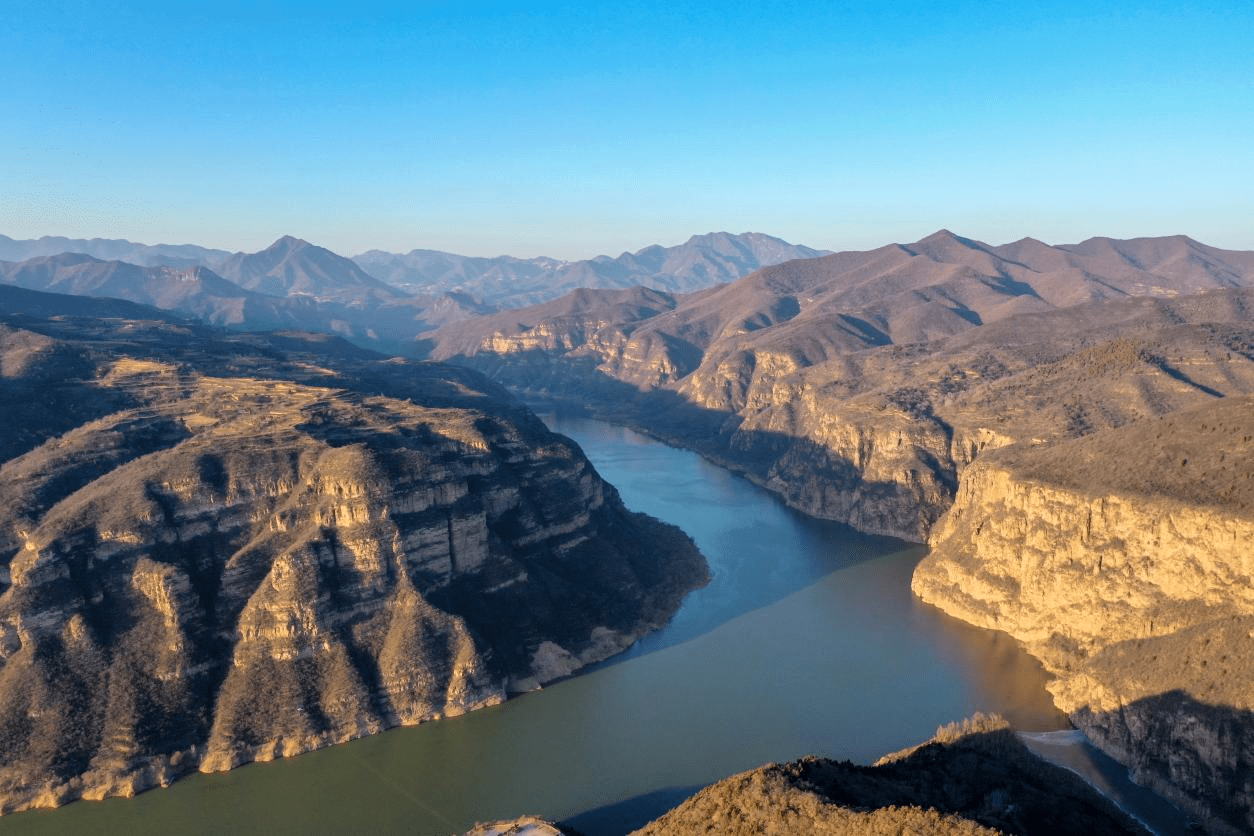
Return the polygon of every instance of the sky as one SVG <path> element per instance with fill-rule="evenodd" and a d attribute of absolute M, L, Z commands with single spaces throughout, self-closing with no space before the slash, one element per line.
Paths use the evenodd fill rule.
<path fill-rule="evenodd" d="M 254 251 L 289 233 L 345 254 L 427 248 L 469 255 L 580 258 L 680 243 L 695 233 L 760 231 L 814 247 L 842 250 L 913 241 L 943 227 L 996 245 L 1030 235 L 1050 243 L 1182 233 L 1226 249 L 1254 248 L 1254 2 L 1220 2 L 753 2 L 387 3 L 251 2 L 76 2 L 4 0 L 0 8 L 0 235 L 116 238 Z"/>

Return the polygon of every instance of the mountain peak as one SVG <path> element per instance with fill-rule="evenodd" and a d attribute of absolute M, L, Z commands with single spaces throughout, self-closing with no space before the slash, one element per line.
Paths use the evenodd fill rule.
<path fill-rule="evenodd" d="M 305 246 L 309 246 L 309 242 L 291 235 L 283 235 L 266 249 L 272 250 L 279 249 L 291 249 Z"/>

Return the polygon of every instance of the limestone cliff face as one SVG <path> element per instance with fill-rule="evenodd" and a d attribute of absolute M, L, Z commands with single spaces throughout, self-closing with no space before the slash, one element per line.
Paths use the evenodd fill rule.
<path fill-rule="evenodd" d="M 768 405 L 749 414 L 730 435 L 727 444 L 734 457 L 762 465 L 749 471 L 749 476 L 782 496 L 790 505 L 814 516 L 839 520 L 866 532 L 924 541 L 930 528 L 950 504 L 962 470 L 984 450 L 1010 443 L 1013 439 L 984 428 L 955 428 L 926 409 L 910 404 L 865 404 L 834 398 L 805 385 L 788 392 L 778 384 Z"/>
<path fill-rule="evenodd" d="M 76 333 L 96 364 L 86 373 L 117 407 L 0 465 L 0 809 L 11 810 L 135 792 L 194 770 L 211 771 L 308 750 L 402 724 L 420 723 L 488 705 L 617 652 L 667 620 L 687 590 L 703 581 L 705 566 L 689 540 L 675 529 L 627 510 L 577 449 L 475 375 L 428 364 L 290 355 L 270 346 L 196 344 L 195 363 L 169 333 L 142 346 L 99 345 Z"/>
<path fill-rule="evenodd" d="M 725 287 L 682 298 L 575 295 L 565 300 L 442 330 L 432 336 L 435 357 L 456 359 L 520 390 L 588 405 L 593 411 L 699 451 L 772 489 L 798 509 L 867 530 L 921 541 L 953 500 L 962 470 L 983 448 L 1075 437 L 1200 403 L 1217 396 L 1254 393 L 1254 352 L 1249 351 L 1254 291 L 1232 289 L 1162 300 L 1136 297 L 1179 280 L 1181 294 L 1198 290 L 1186 277 L 1128 284 L 1124 298 L 1056 309 L 1084 299 L 1072 286 L 1089 282 L 1079 274 L 1027 271 L 1016 284 L 951 269 L 954 259 L 989 259 L 991 250 L 943 234 L 923 247 L 830 258 L 772 268 Z M 1103 279 L 1106 291 L 1127 279 L 1120 273 Z M 1003 262 L 1006 272 L 1024 271 L 1023 263 Z M 1094 277 L 1111 268 L 1094 264 Z"/>
<path fill-rule="evenodd" d="M 965 471 L 955 504 L 932 532 L 932 552 L 917 568 L 912 585 L 919 597 L 971 623 L 1006 631 L 1023 642 L 1057 677 L 1050 687 L 1058 705 L 1101 746 L 1132 767 L 1137 778 L 1190 807 L 1219 831 L 1243 832 L 1254 827 L 1254 672 L 1248 661 L 1254 642 L 1254 516 L 1251 512 L 1249 474 L 1254 471 L 1254 400 L 1229 401 L 1051 447 L 1006 450 L 986 456 Z"/>

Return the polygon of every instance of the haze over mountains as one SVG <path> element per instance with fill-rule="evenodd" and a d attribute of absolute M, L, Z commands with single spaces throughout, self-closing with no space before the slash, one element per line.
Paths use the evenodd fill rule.
<path fill-rule="evenodd" d="M 639 285 L 674 292 L 690 292 L 738 279 L 761 267 L 827 253 L 759 233 L 732 234 L 721 232 L 694 236 L 682 245 L 667 247 L 652 245 L 633 253 L 569 262 L 548 258 L 520 259 L 510 257 L 470 258 L 426 250 L 415 250 L 403 255 L 371 250 L 352 259 L 369 273 L 393 285 L 415 293 L 462 292 L 503 309 L 538 303 L 580 288 L 624 289 Z"/>
<path fill-rule="evenodd" d="M 32 258 L 70 253 L 84 254 L 100 260 L 118 260 L 142 266 L 170 266 L 175 267 L 216 266 L 232 254 L 227 251 L 191 245 L 145 245 L 121 239 L 73 239 L 60 236 L 45 236 L 38 239 L 13 239 L 0 234 L 0 261 L 21 261 Z"/>
<path fill-rule="evenodd" d="M 709 233 L 672 247 L 651 246 L 633 253 L 570 262 L 549 258 L 520 259 L 511 257 L 479 258 L 428 250 L 397 254 L 374 250 L 348 259 L 292 236 L 284 236 L 260 253 L 234 253 L 189 245 L 142 245 L 123 240 L 47 237 L 31 240 L 16 240 L 0 235 L 0 261 L 18 261 L 74 253 L 147 267 L 206 267 L 243 288 L 272 296 L 305 296 L 363 306 L 382 305 L 413 295 L 412 306 L 429 312 L 428 320 L 439 323 L 553 299 L 579 287 L 624 288 L 640 285 L 686 292 L 737 279 L 761 267 L 825 253 L 759 233 Z"/>

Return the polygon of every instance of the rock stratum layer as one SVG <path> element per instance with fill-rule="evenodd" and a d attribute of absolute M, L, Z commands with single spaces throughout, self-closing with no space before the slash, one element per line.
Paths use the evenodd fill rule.
<path fill-rule="evenodd" d="M 7 811 L 135 792 L 194 770 L 222 770 L 489 705 L 612 654 L 668 620 L 687 590 L 705 581 L 704 562 L 689 539 L 675 528 L 627 511 L 577 448 L 476 374 L 439 365 L 381 358 L 329 337 L 232 335 L 173 322 L 7 317 L 0 326 L 0 395 L 13 404 L 0 470 L 0 808 Z"/>
<path fill-rule="evenodd" d="M 1015 634 L 1055 672 L 1054 698 L 1095 741 L 1152 784 L 1222 829 L 1254 830 L 1253 683 L 1241 660 L 1251 654 L 1250 477 L 1254 374 L 1254 253 L 1217 250 L 1180 236 L 1052 247 L 1030 239 L 995 247 L 942 231 L 919 242 L 782 264 L 720 288 L 684 296 L 643 290 L 581 295 L 436 332 L 433 354 L 470 365 L 515 388 L 590 405 L 591 410 L 698 451 L 773 490 L 796 508 L 873 532 L 932 542 L 935 552 L 918 571 L 918 594 L 961 618 Z"/>
<path fill-rule="evenodd" d="M 1075 246 L 1053 247 L 1028 239 L 996 248 L 943 231 L 916 243 L 790 262 L 762 270 L 729 285 L 686 295 L 651 290 L 581 291 L 554 302 L 442 328 L 431 336 L 432 356 L 472 366 L 514 388 L 589 405 L 596 412 L 699 451 L 768 487 L 803 512 L 852 524 L 861 530 L 922 541 L 953 500 L 961 471 L 983 449 L 1023 441 L 1072 437 L 1233 394 L 1254 393 L 1253 311 L 1254 253 L 1217 250 L 1182 237 L 1123 241 L 1096 238 Z"/>
<path fill-rule="evenodd" d="M 1027 646 L 1057 678 L 1049 685 L 1057 703 L 1097 743 L 1132 768 L 1134 777 L 1204 817 L 1212 830 L 1237 833 L 1254 829 L 1254 550 L 1254 398 L 1236 398 L 1051 446 L 1009 448 L 987 455 L 965 472 L 955 505 L 932 533 L 932 550 L 916 570 L 912 587 L 920 597 L 969 622 L 1009 632 Z"/>

